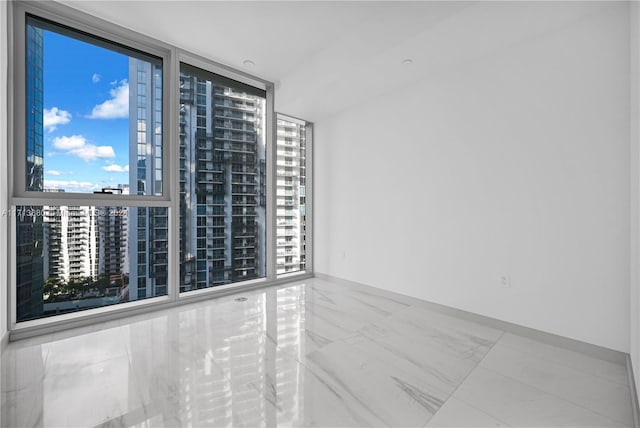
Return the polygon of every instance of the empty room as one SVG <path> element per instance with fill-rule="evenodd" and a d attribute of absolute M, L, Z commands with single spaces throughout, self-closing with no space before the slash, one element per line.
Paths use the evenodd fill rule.
<path fill-rule="evenodd" d="M 0 426 L 4 428 L 49 427 L 616 427 L 640 428 L 637 388 L 640 383 L 640 3 L 630 1 L 285 1 L 0 0 Z"/>

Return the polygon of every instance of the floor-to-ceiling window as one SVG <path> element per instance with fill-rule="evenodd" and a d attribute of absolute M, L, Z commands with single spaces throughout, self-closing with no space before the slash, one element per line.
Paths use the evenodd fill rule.
<path fill-rule="evenodd" d="M 307 122 L 281 114 L 277 114 L 276 160 L 276 186 L 277 228 L 276 238 L 277 248 L 277 274 L 283 274 L 302 271 L 306 270 L 307 252 L 307 146 L 307 140 L 311 140 L 311 125 Z"/>
<path fill-rule="evenodd" d="M 189 54 L 169 45 L 78 13 L 60 5 L 17 2 L 12 7 L 14 27 L 14 78 L 11 157 L 12 240 L 8 244 L 10 263 L 11 327 L 34 328 L 52 322 L 139 306 L 172 303 L 212 288 L 228 288 L 244 283 L 271 283 L 282 274 L 310 272 L 309 123 L 273 113 L 273 84 Z"/>
<path fill-rule="evenodd" d="M 14 200 L 29 202 L 15 205 L 15 274 L 16 322 L 163 295 L 167 294 L 168 201 L 163 200 L 163 77 L 164 61 L 162 57 L 132 49 L 31 15 L 25 16 L 24 100 L 24 139 L 15 139 L 13 148 L 16 154 Z"/>
<path fill-rule="evenodd" d="M 180 77 L 180 130 L 179 134 L 180 168 L 180 290 L 185 291 L 204 288 L 266 276 L 266 205 L 267 197 L 266 174 L 266 91 L 196 68 L 182 63 Z"/>

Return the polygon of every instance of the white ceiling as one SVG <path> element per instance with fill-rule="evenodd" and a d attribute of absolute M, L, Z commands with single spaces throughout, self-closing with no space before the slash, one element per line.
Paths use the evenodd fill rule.
<path fill-rule="evenodd" d="M 607 3 L 585 2 L 421 2 L 374 1 L 336 2 L 152 1 L 77 1 L 63 0 L 65 4 L 208 58 L 248 72 L 276 84 L 276 107 L 279 111 L 314 121 L 430 76 L 461 67 L 550 32 L 560 31 L 571 21 L 582 19 L 590 14 L 606 11 Z M 248 68 L 242 62 L 248 58 L 256 65 Z M 402 63 L 406 57 L 414 60 L 410 66 Z"/>

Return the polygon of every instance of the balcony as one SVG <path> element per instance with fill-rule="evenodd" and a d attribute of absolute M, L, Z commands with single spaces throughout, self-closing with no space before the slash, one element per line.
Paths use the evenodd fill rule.
<path fill-rule="evenodd" d="M 254 229 L 247 229 L 245 230 L 238 230 L 233 232 L 233 237 L 234 239 L 241 238 L 254 238 L 255 240 L 256 234 L 256 230 Z"/>
<path fill-rule="evenodd" d="M 255 144 L 256 140 L 255 136 L 237 135 L 229 134 L 221 135 L 217 134 L 219 135 L 216 135 L 215 139 L 219 141 L 224 141 L 239 142 Z"/>
<path fill-rule="evenodd" d="M 215 176 L 211 174 L 198 174 L 197 177 L 197 182 L 203 184 L 216 184 L 223 185 L 225 184 L 225 180 L 223 176 L 219 175 L 216 174 Z"/>
<path fill-rule="evenodd" d="M 257 170 L 256 168 L 252 168 L 246 167 L 245 168 L 239 167 L 232 167 L 232 174 L 236 174 L 257 175 Z"/>
<path fill-rule="evenodd" d="M 293 239 L 288 241 L 286 240 L 277 240 L 277 247 L 292 247 L 297 246 L 297 239 Z"/>
<path fill-rule="evenodd" d="M 237 206 L 257 206 L 257 202 L 255 198 L 247 198 L 243 199 L 233 199 L 232 201 L 232 205 Z"/>
<path fill-rule="evenodd" d="M 254 259 L 256 256 L 255 252 L 248 252 L 244 253 L 233 254 L 234 259 L 235 260 L 243 260 Z"/>
<path fill-rule="evenodd" d="M 254 270 L 256 266 L 255 263 L 248 263 L 246 264 L 234 264 L 233 270 L 234 269 L 235 271 L 250 270 Z"/>
<path fill-rule="evenodd" d="M 232 213 L 232 217 L 253 217 L 257 216 L 257 212 L 252 210 L 251 211 L 247 211 L 242 213 Z"/>
<path fill-rule="evenodd" d="M 221 119 L 229 119 L 246 120 L 242 112 L 235 111 L 231 108 L 227 109 L 225 107 L 217 106 L 214 114 L 216 119 L 220 118 Z"/>
<path fill-rule="evenodd" d="M 255 247 L 255 245 L 253 244 L 244 244 L 240 245 L 234 246 L 235 249 L 254 249 Z"/>
<path fill-rule="evenodd" d="M 256 222 L 254 221 L 247 220 L 243 221 L 235 221 L 235 219 L 232 223 L 232 227 L 235 229 L 240 228 L 248 228 L 246 227 L 252 228 L 256 226 Z"/>
<path fill-rule="evenodd" d="M 222 228 L 222 230 L 218 229 L 219 230 L 214 230 L 212 234 L 211 234 L 213 238 L 225 238 L 226 236 L 226 234 Z M 218 248 L 213 246 L 210 248 Z"/>
<path fill-rule="evenodd" d="M 193 100 L 194 98 L 192 89 L 186 89 L 182 88 L 181 90 L 180 88 L 180 103 L 183 104 L 193 104 Z"/>
<path fill-rule="evenodd" d="M 221 100 L 217 97 L 214 102 L 214 106 L 218 109 L 227 109 L 240 111 L 247 112 L 252 112 L 252 113 L 257 111 L 256 105 L 248 105 L 244 103 L 235 102 L 228 99 Z"/>
<path fill-rule="evenodd" d="M 241 126 L 236 126 L 225 124 L 216 124 L 214 128 L 217 130 L 226 131 L 226 130 L 230 130 L 234 132 L 239 132 L 244 133 L 255 134 L 255 128 L 248 128 Z M 232 118 L 231 120 L 235 122 L 239 122 L 242 123 L 245 121 L 242 119 Z"/>

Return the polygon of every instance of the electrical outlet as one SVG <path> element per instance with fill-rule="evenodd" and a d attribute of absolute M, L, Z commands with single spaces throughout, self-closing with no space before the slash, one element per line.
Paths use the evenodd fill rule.
<path fill-rule="evenodd" d="M 500 282 L 501 286 L 506 288 L 511 287 L 511 279 L 509 275 L 504 275 L 500 276 Z"/>

